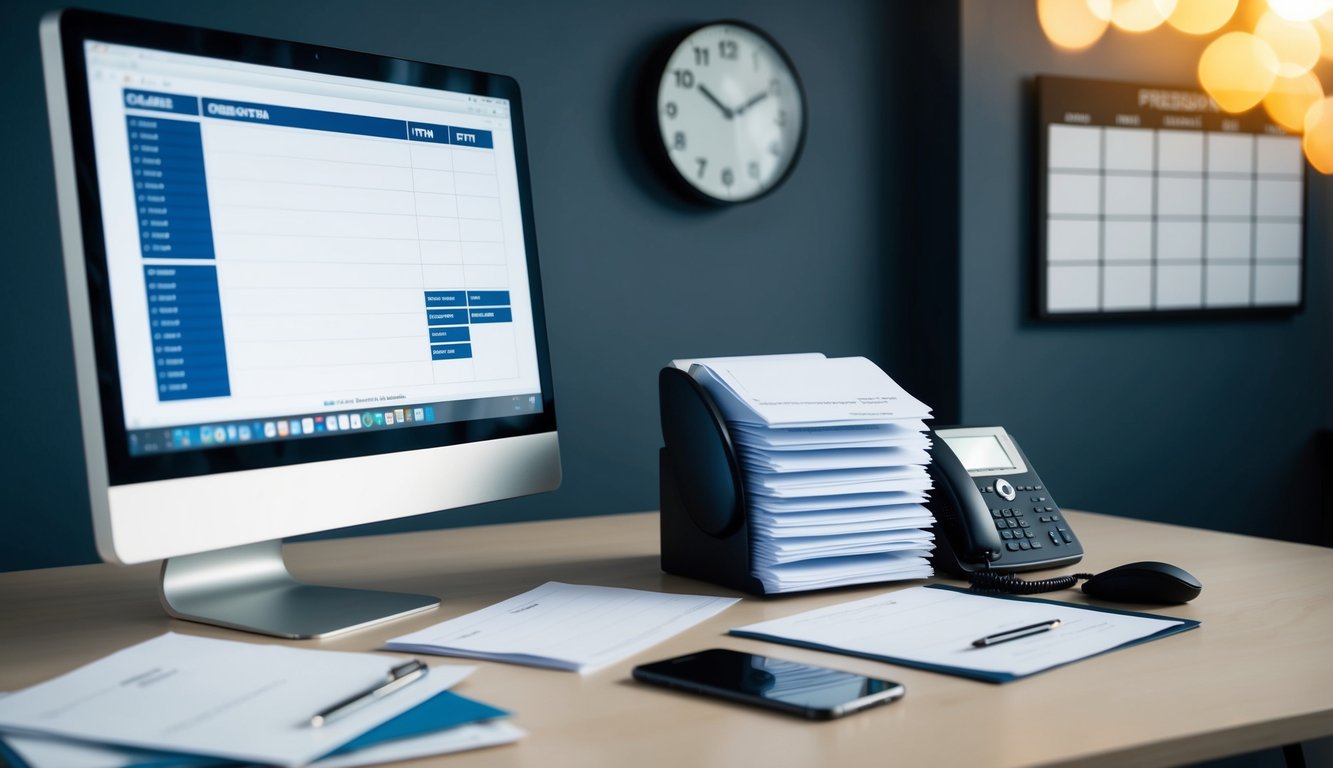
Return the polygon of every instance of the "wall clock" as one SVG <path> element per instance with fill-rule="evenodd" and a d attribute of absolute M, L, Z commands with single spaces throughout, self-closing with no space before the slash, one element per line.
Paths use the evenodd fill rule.
<path fill-rule="evenodd" d="M 770 192 L 787 178 L 801 153 L 806 130 L 806 102 L 801 82 L 789 57 L 773 39 L 755 27 L 739 21 L 721 21 L 693 28 L 675 40 L 649 74 L 649 87 L 656 85 L 651 146 L 665 161 L 665 171 L 674 184 L 698 200 L 718 205 L 754 200 Z"/>

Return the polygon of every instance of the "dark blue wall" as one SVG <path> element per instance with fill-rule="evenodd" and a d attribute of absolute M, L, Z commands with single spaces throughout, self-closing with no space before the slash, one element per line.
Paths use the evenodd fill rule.
<path fill-rule="evenodd" d="M 1310 172 L 1306 235 L 1308 263 L 1305 312 L 1283 318 L 1042 324 L 1032 321 L 1029 270 L 1033 244 L 1031 194 L 1035 160 L 1030 79 L 1038 73 L 1167 84 L 1192 83 L 1204 42 L 1167 29 L 1136 36 L 1114 30 L 1085 53 L 1060 53 L 1043 38 L 1031 4 L 963 0 L 961 191 L 962 414 L 968 422 L 1002 422 L 1010 427 L 1065 505 L 1128 516 L 1329 544 L 1327 457 L 1318 433 L 1330 426 L 1333 329 L 1328 258 L 1333 242 L 1333 179 Z"/>
<path fill-rule="evenodd" d="M 796 0 L 625 2 L 386 2 L 316 1 L 193 3 L 165 1 L 83 3 L 86 7 L 506 73 L 523 86 L 536 217 L 566 481 L 558 493 L 376 526 L 375 531 L 656 509 L 656 371 L 672 357 L 819 350 L 834 355 L 863 354 L 892 371 L 905 367 L 894 315 L 901 290 L 895 277 L 904 251 L 898 225 L 905 193 L 896 166 L 903 154 L 893 126 L 896 81 L 885 77 L 894 9 L 875 0 L 842 0 L 833 7 Z M 9 367 L 0 382 L 5 448 L 0 463 L 3 511 L 0 521 L 0 570 L 94 561 L 79 435 L 37 37 L 38 19 L 51 3 L 10 0 L 0 8 L 0 80 L 5 96 L 4 244 L 0 267 L 0 355 Z M 800 163 L 784 187 L 760 202 L 719 212 L 686 207 L 659 188 L 634 145 L 629 112 L 635 75 L 651 43 L 683 26 L 724 17 L 744 18 L 766 29 L 787 48 L 805 81 L 811 112 L 808 140 Z"/>

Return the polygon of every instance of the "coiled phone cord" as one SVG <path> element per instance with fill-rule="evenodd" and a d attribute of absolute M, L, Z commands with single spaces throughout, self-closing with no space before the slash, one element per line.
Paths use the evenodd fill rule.
<path fill-rule="evenodd" d="M 1094 574 L 1088 573 L 1081 573 L 1039 580 L 1025 580 L 1011 573 L 1002 573 L 990 570 L 983 570 L 969 574 L 969 580 L 973 591 L 984 593 L 996 593 L 1022 595 L 1028 595 L 1061 590 L 1076 587 L 1079 581 L 1091 579 Z"/>

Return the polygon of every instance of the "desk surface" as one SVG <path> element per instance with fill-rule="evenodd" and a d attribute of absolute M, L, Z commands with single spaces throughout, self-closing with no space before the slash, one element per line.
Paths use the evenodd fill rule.
<path fill-rule="evenodd" d="M 877 593 L 896 584 L 742 602 L 705 623 L 632 659 L 587 676 L 486 662 L 457 691 L 510 710 L 530 736 L 516 744 L 438 759 L 452 766 L 857 765 L 1170 765 L 1333 735 L 1333 550 L 1089 514 L 1069 514 L 1089 554 L 1075 571 L 1099 571 L 1131 560 L 1156 559 L 1179 564 L 1198 576 L 1206 588 L 1193 604 L 1154 611 L 1203 621 L 1200 629 L 1000 686 L 858 659 L 729 637 L 726 629 Z M 635 514 L 291 545 L 286 554 L 295 574 L 311 581 L 436 594 L 444 600 L 441 609 L 331 640 L 297 643 L 311 647 L 365 651 L 387 639 L 478 608 L 552 580 L 700 594 L 732 593 L 659 571 L 657 514 Z M 167 630 L 261 642 L 283 642 L 167 618 L 156 602 L 157 564 L 124 568 L 94 565 L 0 575 L 0 691 L 25 687 Z M 732 647 L 894 679 L 905 683 L 908 695 L 900 702 L 831 722 L 815 723 L 635 684 L 628 679 L 632 665 L 712 646 Z M 1078 602 L 1082 592 L 1069 591 L 1051 596 Z M 454 660 L 428 656 L 432 664 Z"/>

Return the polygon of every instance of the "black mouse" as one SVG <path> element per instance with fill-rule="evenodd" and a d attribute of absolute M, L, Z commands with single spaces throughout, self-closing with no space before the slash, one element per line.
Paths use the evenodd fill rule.
<path fill-rule="evenodd" d="M 1202 586 L 1198 579 L 1179 567 L 1161 562 L 1147 561 L 1127 564 L 1096 574 L 1082 585 L 1083 592 L 1095 598 L 1118 602 L 1141 603 L 1177 604 L 1188 602 L 1200 594 Z"/>

